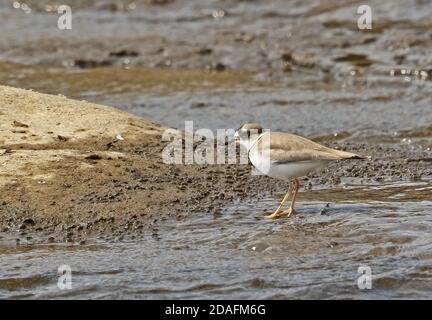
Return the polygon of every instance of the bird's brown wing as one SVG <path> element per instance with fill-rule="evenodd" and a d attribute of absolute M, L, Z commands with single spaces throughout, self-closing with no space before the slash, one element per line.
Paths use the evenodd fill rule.
<path fill-rule="evenodd" d="M 305 138 L 293 134 L 277 132 L 267 133 L 270 134 L 270 161 L 278 163 L 283 163 L 303 161 L 322 160 L 357 159 L 363 159 L 364 157 L 351 153 L 333 149 L 326 147 Z M 260 152 L 265 145 L 268 137 L 264 133 L 258 140 L 251 149 L 250 152 Z"/>

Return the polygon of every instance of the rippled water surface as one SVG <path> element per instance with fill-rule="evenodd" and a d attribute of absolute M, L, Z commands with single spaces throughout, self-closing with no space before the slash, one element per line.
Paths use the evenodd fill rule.
<path fill-rule="evenodd" d="M 314 192 L 305 194 L 298 206 L 298 214 L 292 218 L 269 221 L 262 216 L 273 209 L 277 203 L 276 199 L 240 202 L 231 205 L 220 213 L 199 215 L 198 217 L 179 221 L 167 221 L 137 242 L 109 243 L 100 242 L 79 246 L 55 244 L 33 246 L 24 243 L 17 247 L 12 241 L 3 238 L 0 248 L 0 298 L 142 298 L 146 299 L 161 298 L 255 298 L 259 299 L 352 298 L 368 299 L 385 298 L 431 298 L 432 282 L 432 200 L 424 198 L 410 198 L 409 194 L 432 189 L 431 181 L 399 183 L 382 186 L 348 186 L 319 193 L 318 198 L 324 201 L 308 201 Z M 57 267 L 70 264 L 73 274 L 72 290 L 58 290 Z M 360 290 L 357 285 L 359 266 L 370 266 L 373 278 L 372 290 Z M 352 193 L 375 192 L 376 201 L 352 201 Z"/>

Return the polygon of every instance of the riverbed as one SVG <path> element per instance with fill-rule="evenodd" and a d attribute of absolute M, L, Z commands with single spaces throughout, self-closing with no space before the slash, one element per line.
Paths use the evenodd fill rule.
<path fill-rule="evenodd" d="M 405 182 L 371 186 L 352 185 L 321 193 L 313 200 L 301 201 L 298 206 L 299 213 L 292 218 L 270 221 L 262 215 L 277 204 L 273 198 L 228 205 L 220 214 L 205 213 L 193 219 L 167 222 L 156 230 L 147 233 L 141 241 L 123 242 L 105 242 L 100 240 L 86 245 L 21 243 L 18 247 L 13 239 L 1 239 L 1 265 L 0 298 L 83 299 L 322 299 L 430 299 L 432 271 L 430 199 L 410 196 L 426 190 L 430 193 L 432 189 L 431 180 L 413 183 Z M 72 289 L 59 289 L 57 268 L 68 264 L 72 271 Z M 361 267 L 369 267 L 372 275 L 372 289 L 366 289 L 358 285 Z M 355 201 L 352 194 L 373 191 L 377 197 L 373 200 Z"/>

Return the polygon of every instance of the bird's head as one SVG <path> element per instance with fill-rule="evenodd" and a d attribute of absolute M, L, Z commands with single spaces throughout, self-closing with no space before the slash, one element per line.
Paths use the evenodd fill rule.
<path fill-rule="evenodd" d="M 256 123 L 248 123 L 244 124 L 236 130 L 234 137 L 237 143 L 238 143 L 244 147 L 248 150 L 263 132 L 263 128 L 260 124 Z"/>

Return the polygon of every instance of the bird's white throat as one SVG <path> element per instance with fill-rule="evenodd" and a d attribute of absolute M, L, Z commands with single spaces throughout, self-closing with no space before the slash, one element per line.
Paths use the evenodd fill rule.
<path fill-rule="evenodd" d="M 252 147 L 263 134 L 266 134 L 264 133 L 260 134 L 258 134 L 248 137 L 250 138 L 243 137 L 245 138 L 240 138 L 239 142 L 242 148 L 248 152 L 249 152 Z"/>

